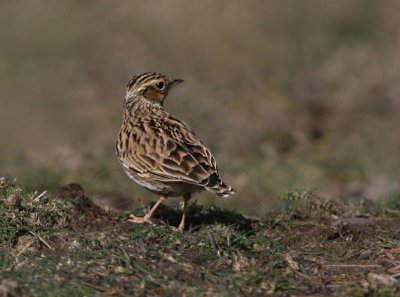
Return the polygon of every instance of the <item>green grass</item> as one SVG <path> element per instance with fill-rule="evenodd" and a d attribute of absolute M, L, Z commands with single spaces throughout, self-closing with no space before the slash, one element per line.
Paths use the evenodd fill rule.
<path fill-rule="evenodd" d="M 379 204 L 383 207 L 388 209 L 400 211 L 400 193 L 393 193 L 391 194 L 386 196 L 379 200 Z"/>

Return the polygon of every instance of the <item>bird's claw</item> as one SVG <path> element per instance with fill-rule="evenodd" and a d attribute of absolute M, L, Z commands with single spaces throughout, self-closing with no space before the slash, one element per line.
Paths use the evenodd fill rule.
<path fill-rule="evenodd" d="M 149 224 L 153 224 L 150 218 L 145 217 L 147 216 L 142 217 L 138 217 L 132 214 L 130 214 L 127 221 L 130 222 L 137 224 L 143 224 L 147 223 Z"/>

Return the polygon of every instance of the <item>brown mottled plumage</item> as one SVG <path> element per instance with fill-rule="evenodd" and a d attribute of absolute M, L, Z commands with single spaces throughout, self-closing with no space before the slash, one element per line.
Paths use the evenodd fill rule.
<path fill-rule="evenodd" d="M 164 199 L 169 196 L 184 196 L 184 211 L 178 230 L 182 232 L 184 228 L 185 216 L 188 201 L 192 193 L 201 191 L 205 189 L 223 197 L 232 195 L 236 192 L 223 182 L 219 176 L 216 162 L 210 151 L 195 134 L 188 125 L 174 117 L 164 110 L 163 103 L 170 89 L 184 80 L 177 79 L 172 80 L 162 74 L 152 73 L 146 73 L 135 76 L 129 81 L 124 105 L 125 109 L 116 148 L 116 153 L 128 176 L 141 186 L 161 196 L 157 202 L 143 218 L 131 216 L 134 222 L 148 222 L 155 210 Z"/>

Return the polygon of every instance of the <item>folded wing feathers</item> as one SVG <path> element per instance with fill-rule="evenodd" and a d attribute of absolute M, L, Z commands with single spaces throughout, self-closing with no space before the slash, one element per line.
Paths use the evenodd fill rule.
<path fill-rule="evenodd" d="M 218 173 L 216 161 L 209 150 L 186 124 L 170 116 L 158 121 L 143 121 L 137 125 L 133 125 L 130 132 L 129 143 L 129 150 L 133 150 L 130 154 L 126 154 L 124 162 L 131 169 L 140 174 L 149 174 L 157 177 L 164 182 L 175 181 L 182 181 L 203 186 L 208 190 L 214 192 L 223 197 L 232 195 L 236 192 L 230 187 L 223 183 Z"/>

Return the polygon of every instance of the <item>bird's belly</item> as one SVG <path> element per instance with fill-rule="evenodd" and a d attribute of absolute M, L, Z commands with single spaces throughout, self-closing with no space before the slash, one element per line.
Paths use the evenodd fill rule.
<path fill-rule="evenodd" d="M 136 175 L 131 173 L 130 171 L 126 170 L 126 174 L 136 183 L 140 186 L 145 188 L 153 192 L 160 193 L 161 193 L 165 190 L 165 186 L 159 183 L 153 182 L 154 181 L 149 181 L 145 179 L 137 177 Z"/>
<path fill-rule="evenodd" d="M 145 179 L 136 175 L 129 170 L 125 170 L 126 174 L 136 183 L 140 186 L 143 187 L 152 192 L 160 195 L 173 196 L 177 197 L 189 193 L 202 191 L 204 188 L 194 185 L 183 182 L 162 182 L 153 180 Z"/>

